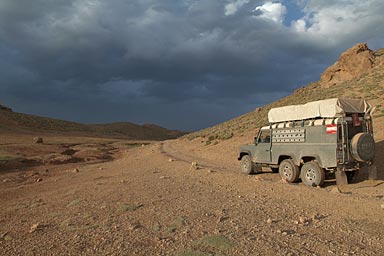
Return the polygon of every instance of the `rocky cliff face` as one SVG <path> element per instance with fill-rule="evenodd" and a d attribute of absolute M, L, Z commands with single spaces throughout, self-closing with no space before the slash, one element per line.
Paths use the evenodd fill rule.
<path fill-rule="evenodd" d="M 369 49 L 366 43 L 361 43 L 354 46 L 345 52 L 341 54 L 338 61 L 324 71 L 320 78 L 320 84 L 325 87 L 329 87 L 333 85 L 353 79 L 363 74 L 369 72 L 373 68 L 375 60 L 375 56 L 373 51 Z"/>

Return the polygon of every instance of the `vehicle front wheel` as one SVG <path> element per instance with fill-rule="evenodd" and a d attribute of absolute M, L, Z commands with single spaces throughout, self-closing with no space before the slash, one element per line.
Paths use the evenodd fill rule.
<path fill-rule="evenodd" d="M 324 169 L 319 166 L 318 163 L 314 162 L 310 161 L 312 162 L 307 162 L 302 166 L 301 171 L 301 176 L 302 182 L 306 185 L 310 186 L 314 186 L 314 187 L 323 185 L 325 178 L 325 174 Z"/>
<path fill-rule="evenodd" d="M 279 173 L 282 179 L 288 182 L 289 183 L 293 183 L 297 181 L 299 177 L 299 169 L 297 165 L 296 166 L 292 160 L 293 159 L 286 159 L 282 161 L 279 166 Z"/>
<path fill-rule="evenodd" d="M 241 164 L 240 162 L 241 167 L 241 171 L 245 174 L 252 174 L 253 172 L 253 164 L 249 155 L 244 155 L 241 159 Z"/>

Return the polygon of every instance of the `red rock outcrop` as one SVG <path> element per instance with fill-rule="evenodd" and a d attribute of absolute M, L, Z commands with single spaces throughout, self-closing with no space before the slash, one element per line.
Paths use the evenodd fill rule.
<path fill-rule="evenodd" d="M 374 66 L 375 56 L 372 50 L 369 49 L 366 43 L 361 43 L 354 46 L 345 52 L 341 54 L 338 61 L 324 71 L 320 78 L 320 82 L 323 86 L 328 87 L 335 84 L 350 80 L 359 76 L 369 71 Z"/>

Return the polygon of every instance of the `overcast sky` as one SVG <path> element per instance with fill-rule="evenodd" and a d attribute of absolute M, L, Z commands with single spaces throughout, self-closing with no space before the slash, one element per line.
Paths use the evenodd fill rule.
<path fill-rule="evenodd" d="M 322 71 L 337 60 L 339 54 L 359 42 L 367 42 L 371 49 L 384 48 L 384 0 L 293 0 L 270 1 L 248 0 L 37 0 L 0 0 L 0 103 L 20 112 L 63 119 L 85 123 L 101 123 L 121 121 L 129 121 L 137 123 L 155 123 L 171 129 L 196 130 L 220 123 L 287 95 L 295 89 L 318 79 Z"/>

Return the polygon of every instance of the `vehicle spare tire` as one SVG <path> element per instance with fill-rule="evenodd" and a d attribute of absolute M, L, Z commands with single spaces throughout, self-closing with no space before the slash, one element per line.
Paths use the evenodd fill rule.
<path fill-rule="evenodd" d="M 355 135 L 354 136 L 351 141 L 351 153 L 354 159 L 358 161 L 364 162 L 373 160 L 375 155 L 375 143 L 373 138 L 370 134 L 366 133 L 359 133 Z"/>

